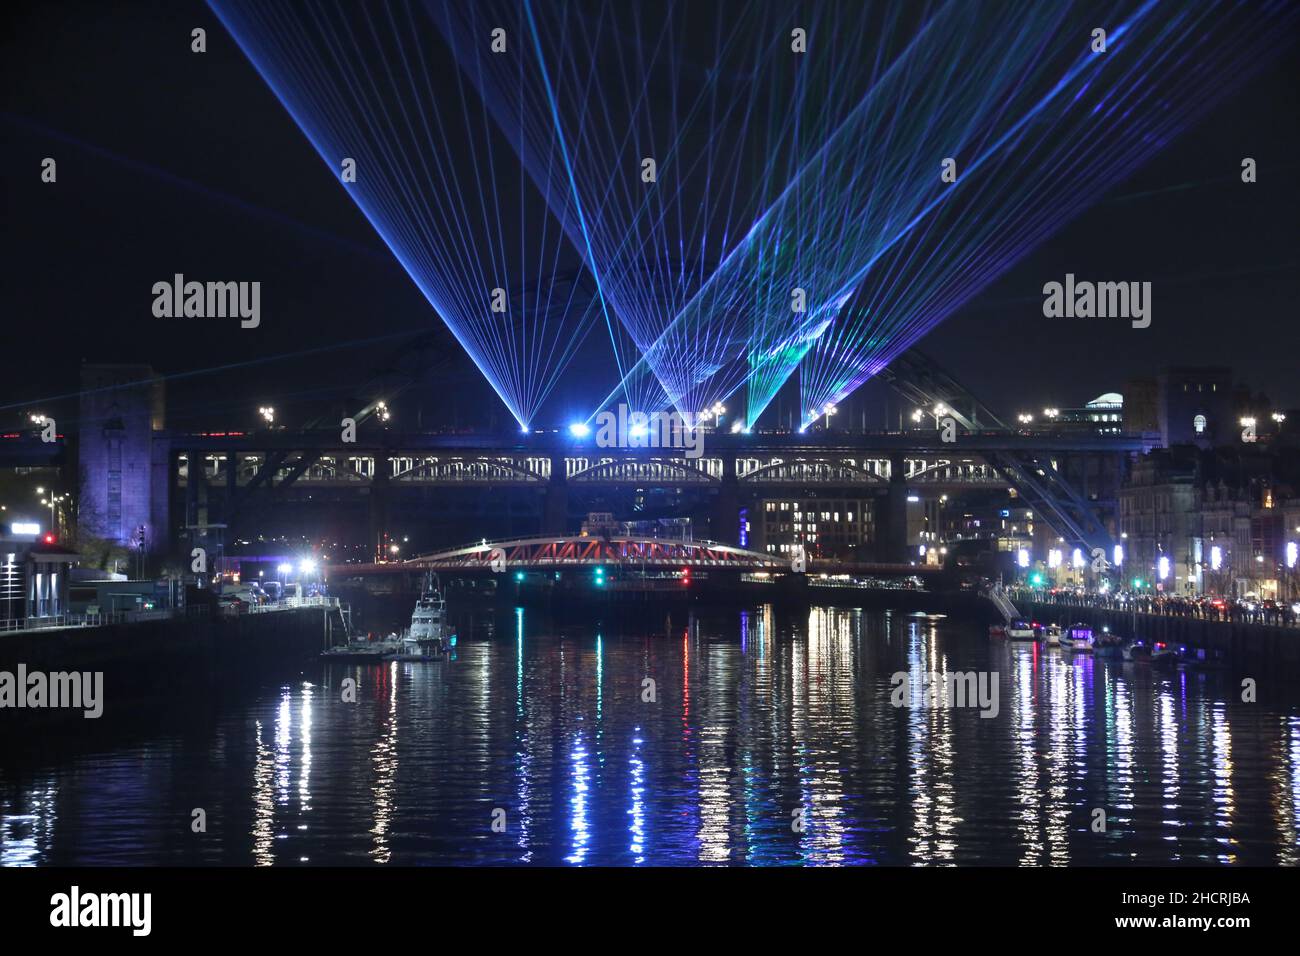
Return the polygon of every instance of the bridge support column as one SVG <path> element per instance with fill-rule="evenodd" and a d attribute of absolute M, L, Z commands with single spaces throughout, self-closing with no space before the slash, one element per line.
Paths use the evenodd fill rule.
<path fill-rule="evenodd" d="M 198 453 L 192 450 L 185 452 L 187 469 L 183 525 L 187 526 L 197 524 L 198 511 L 197 507 L 198 497 L 198 471 L 196 464 L 198 457 Z"/>
<path fill-rule="evenodd" d="M 723 472 L 722 479 L 714 500 L 710 521 L 710 539 L 733 546 L 739 544 L 739 485 L 736 473 L 734 456 L 728 455 L 723 458 Z"/>
<path fill-rule="evenodd" d="M 908 547 L 906 466 L 904 458 L 899 454 L 890 457 L 890 481 L 885 494 L 877 498 L 875 504 L 875 519 L 876 537 L 875 550 L 877 560 L 889 563 L 901 563 L 909 560 Z"/>
<path fill-rule="evenodd" d="M 564 454 L 550 456 L 550 476 L 548 486 L 544 494 L 541 534 L 562 536 L 567 533 L 568 507 L 566 460 Z"/>
<path fill-rule="evenodd" d="M 381 553 L 389 526 L 389 483 L 388 460 L 386 456 L 377 454 L 375 461 L 375 472 L 370 483 L 369 522 L 370 543 L 379 559 L 386 560 L 388 555 Z"/>

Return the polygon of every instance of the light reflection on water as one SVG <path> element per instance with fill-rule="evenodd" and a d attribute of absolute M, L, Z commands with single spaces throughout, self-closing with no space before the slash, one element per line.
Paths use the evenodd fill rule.
<path fill-rule="evenodd" d="M 949 619 L 821 608 L 791 619 L 764 607 L 722 617 L 701 617 L 669 635 L 633 636 L 612 627 L 554 635 L 536 615 L 517 610 L 498 639 L 461 639 L 456 661 L 345 667 L 310 664 L 300 678 L 195 722 L 166 722 L 158 732 L 114 735 L 108 715 L 94 743 L 73 745 L 39 763 L 0 762 L 0 861 L 4 864 L 257 864 L 857 865 L 1066 864 L 1296 864 L 1300 816 L 1300 693 L 1268 685 L 1264 703 L 1240 704 L 1238 679 L 1229 673 L 1167 672 L 1026 645 L 990 643 L 979 626 Z M 895 708 L 890 703 L 893 672 L 948 674 L 974 669 L 998 672 L 999 714 L 983 719 L 978 708 Z M 206 808 L 208 832 L 192 833 L 191 810 Z M 344 678 L 357 681 L 355 703 L 341 699 Z M 1105 811 L 1106 830 L 1093 832 L 1095 810 Z M 491 826 L 497 810 L 504 812 L 504 832 Z"/>

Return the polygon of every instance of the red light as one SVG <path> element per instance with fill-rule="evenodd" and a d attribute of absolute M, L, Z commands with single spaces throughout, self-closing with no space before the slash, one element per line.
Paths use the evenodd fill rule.
<path fill-rule="evenodd" d="M 44 544 L 51 544 L 55 543 L 56 539 L 55 534 L 47 532 L 43 537 Z"/>

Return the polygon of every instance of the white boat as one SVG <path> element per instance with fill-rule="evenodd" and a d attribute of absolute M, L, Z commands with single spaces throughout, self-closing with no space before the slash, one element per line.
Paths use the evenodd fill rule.
<path fill-rule="evenodd" d="M 1060 646 L 1062 633 L 1062 628 L 1057 624 L 1048 624 L 1044 631 L 1044 635 L 1045 641 L 1048 646 Z"/>
<path fill-rule="evenodd" d="M 1007 639 L 1015 641 L 1032 641 L 1036 639 L 1035 631 L 1032 625 L 1028 622 L 1021 620 L 1014 620 L 1007 624 L 1005 631 L 1005 635 Z"/>
<path fill-rule="evenodd" d="M 1072 625 L 1063 631 L 1059 639 L 1060 647 L 1076 652 L 1092 652 L 1095 642 L 1092 629 L 1089 625 L 1080 623 Z"/>
<path fill-rule="evenodd" d="M 448 630 L 445 601 L 438 587 L 437 577 L 432 574 L 426 577 L 423 593 L 414 607 L 410 625 L 398 639 L 396 651 L 386 656 L 387 660 L 430 660 L 440 657 L 448 648 L 452 639 Z"/>

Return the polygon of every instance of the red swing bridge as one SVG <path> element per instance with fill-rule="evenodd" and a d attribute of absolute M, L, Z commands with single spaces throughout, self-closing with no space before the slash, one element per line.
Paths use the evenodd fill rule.
<path fill-rule="evenodd" d="M 362 564 L 336 564 L 329 567 L 330 576 L 352 577 L 430 571 L 466 571 L 501 572 L 540 569 L 560 570 L 593 567 L 636 569 L 712 569 L 748 572 L 793 573 L 792 561 L 786 556 L 757 552 L 718 542 L 659 538 L 578 536 L 572 537 L 546 536 L 486 542 L 400 560 Z M 844 561 L 808 557 L 803 570 L 816 573 L 906 575 L 937 573 L 939 567 Z"/>

